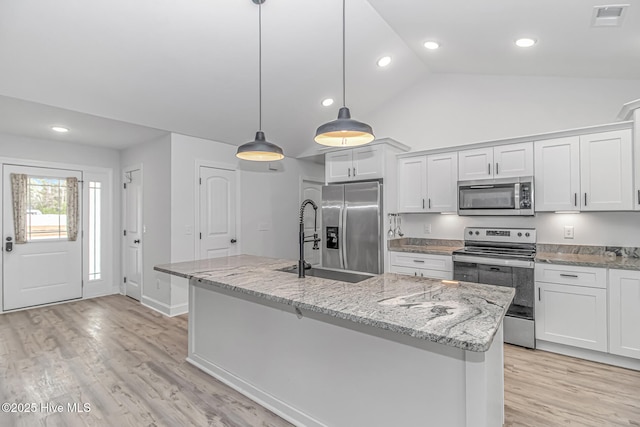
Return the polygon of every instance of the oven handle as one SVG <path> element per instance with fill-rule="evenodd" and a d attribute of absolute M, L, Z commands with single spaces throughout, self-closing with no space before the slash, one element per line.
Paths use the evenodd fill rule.
<path fill-rule="evenodd" d="M 487 265 L 504 266 L 534 269 L 534 261 L 529 261 L 509 259 L 501 259 L 497 258 L 481 257 L 465 255 L 461 255 L 453 254 L 453 262 L 463 262 Z"/>

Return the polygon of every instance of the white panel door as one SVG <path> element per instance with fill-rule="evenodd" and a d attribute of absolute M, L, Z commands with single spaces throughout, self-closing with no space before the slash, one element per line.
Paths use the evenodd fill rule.
<path fill-rule="evenodd" d="M 417 156 L 419 157 L 402 158 L 398 160 L 398 212 L 424 212 L 426 208 L 427 165 L 427 161 L 426 156 Z"/>
<path fill-rule="evenodd" d="M 633 209 L 633 194 L 632 151 L 631 130 L 621 130 L 580 136 L 581 178 L 581 185 L 582 211 L 616 211 Z"/>
<path fill-rule="evenodd" d="M 318 250 L 313 250 L 314 242 L 307 242 L 304 244 L 305 256 L 305 260 L 313 266 L 321 266 L 321 251 L 320 249 L 325 237 L 321 236 L 322 224 L 321 211 L 322 213 L 322 183 L 304 180 L 303 183 L 301 202 L 307 199 L 313 200 L 318 207 L 317 213 L 317 217 L 315 216 L 316 212 L 309 205 L 305 210 L 305 215 L 303 219 L 304 223 L 304 232 L 306 237 L 312 237 L 316 232 L 321 240 L 318 244 Z"/>
<path fill-rule="evenodd" d="M 200 181 L 199 190 L 199 258 L 203 259 L 237 255 L 236 214 L 236 176 L 235 171 L 208 167 L 200 167 L 199 174 Z"/>
<path fill-rule="evenodd" d="M 613 269 L 609 273 L 609 307 L 610 329 L 610 353 L 640 359 L 640 271 L 617 270 Z"/>
<path fill-rule="evenodd" d="M 427 156 L 427 173 L 427 212 L 457 212 L 457 189 L 458 163 L 457 152 Z"/>
<path fill-rule="evenodd" d="M 528 176 L 532 176 L 534 171 L 533 158 L 533 142 L 525 142 L 527 143 L 512 144 L 494 147 L 493 152 L 495 165 L 494 166 L 494 178 L 502 178 Z"/>
<path fill-rule="evenodd" d="M 325 154 L 325 176 L 326 182 L 335 182 L 351 180 L 352 178 L 352 150 L 350 149 L 342 150 Z"/>
<path fill-rule="evenodd" d="M 536 338 L 542 340 L 564 344 L 588 349 L 607 352 L 607 300 L 606 289 L 592 288 L 578 286 L 536 282 L 536 294 L 537 298 L 535 307 L 536 329 Z"/>
<path fill-rule="evenodd" d="M 143 269 L 142 228 L 142 204 L 143 200 L 142 183 L 142 171 L 138 169 L 126 171 L 127 181 L 125 185 L 124 227 L 125 237 L 124 235 L 125 247 L 124 252 L 125 290 L 125 294 L 130 297 L 139 301 L 142 294 Z"/>
<path fill-rule="evenodd" d="M 82 242 L 81 231 L 75 241 L 68 241 L 66 227 L 67 216 L 66 211 L 66 177 L 74 177 L 82 181 L 82 172 L 78 171 L 9 165 L 3 165 L 3 311 L 80 298 L 82 297 Z M 27 243 L 15 244 L 14 220 L 10 174 L 27 174 L 27 215 L 26 219 Z M 82 191 L 79 183 L 79 207 L 82 207 Z M 82 218 L 79 218 L 79 228 L 82 223 Z M 8 246 L 12 246 L 10 252 Z"/>
<path fill-rule="evenodd" d="M 491 147 L 478 149 L 466 150 L 458 152 L 459 168 L 458 166 L 459 180 L 472 180 L 493 178 L 493 148 Z"/>
<path fill-rule="evenodd" d="M 535 154 L 535 211 L 574 211 L 580 209 L 580 157 L 579 153 L 580 143 L 578 136 L 536 141 L 534 150 Z"/>
<path fill-rule="evenodd" d="M 384 151 L 382 147 L 374 145 L 375 146 L 370 146 L 355 148 L 352 151 L 352 169 L 351 178 L 358 180 L 375 179 L 383 177 Z"/>

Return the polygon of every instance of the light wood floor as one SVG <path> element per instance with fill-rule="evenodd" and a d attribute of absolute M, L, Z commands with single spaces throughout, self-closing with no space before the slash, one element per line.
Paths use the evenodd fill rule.
<path fill-rule="evenodd" d="M 290 426 L 290 424 L 185 362 L 187 350 L 187 317 L 167 318 L 123 296 L 111 296 L 0 315 L 0 403 L 34 403 L 38 409 L 35 413 L 9 414 L 0 412 L 0 426 L 172 426 Z M 640 426 L 640 372 L 616 368 L 544 352 L 528 350 L 506 345 L 505 350 L 506 426 Z M 89 413 L 67 413 L 67 403 L 91 404 Z M 64 413 L 52 413 L 46 404 L 61 404 L 66 408 Z"/>

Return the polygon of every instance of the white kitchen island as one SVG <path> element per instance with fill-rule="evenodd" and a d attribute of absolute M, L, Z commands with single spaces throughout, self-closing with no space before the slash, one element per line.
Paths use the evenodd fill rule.
<path fill-rule="evenodd" d="M 188 361 L 293 423 L 301 426 L 362 427 L 385 426 L 500 426 L 503 422 L 503 358 L 502 319 L 515 293 L 512 289 L 478 284 L 450 282 L 386 273 L 355 284 L 313 277 L 301 278 L 278 269 L 293 265 L 292 261 L 242 255 L 232 257 L 156 266 L 156 270 L 190 279 L 189 342 Z"/>

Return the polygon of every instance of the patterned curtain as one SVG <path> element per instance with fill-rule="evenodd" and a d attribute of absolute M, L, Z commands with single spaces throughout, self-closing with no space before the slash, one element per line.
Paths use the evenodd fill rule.
<path fill-rule="evenodd" d="M 18 174 L 10 173 L 13 208 L 14 230 L 14 240 L 16 244 L 22 244 L 27 242 L 26 236 L 27 234 L 26 226 L 27 220 L 27 206 L 28 184 L 28 178 L 26 174 Z"/>
<path fill-rule="evenodd" d="M 78 190 L 78 179 L 74 177 L 66 177 L 67 191 L 67 233 L 69 241 L 76 241 L 78 233 L 79 215 Z"/>

